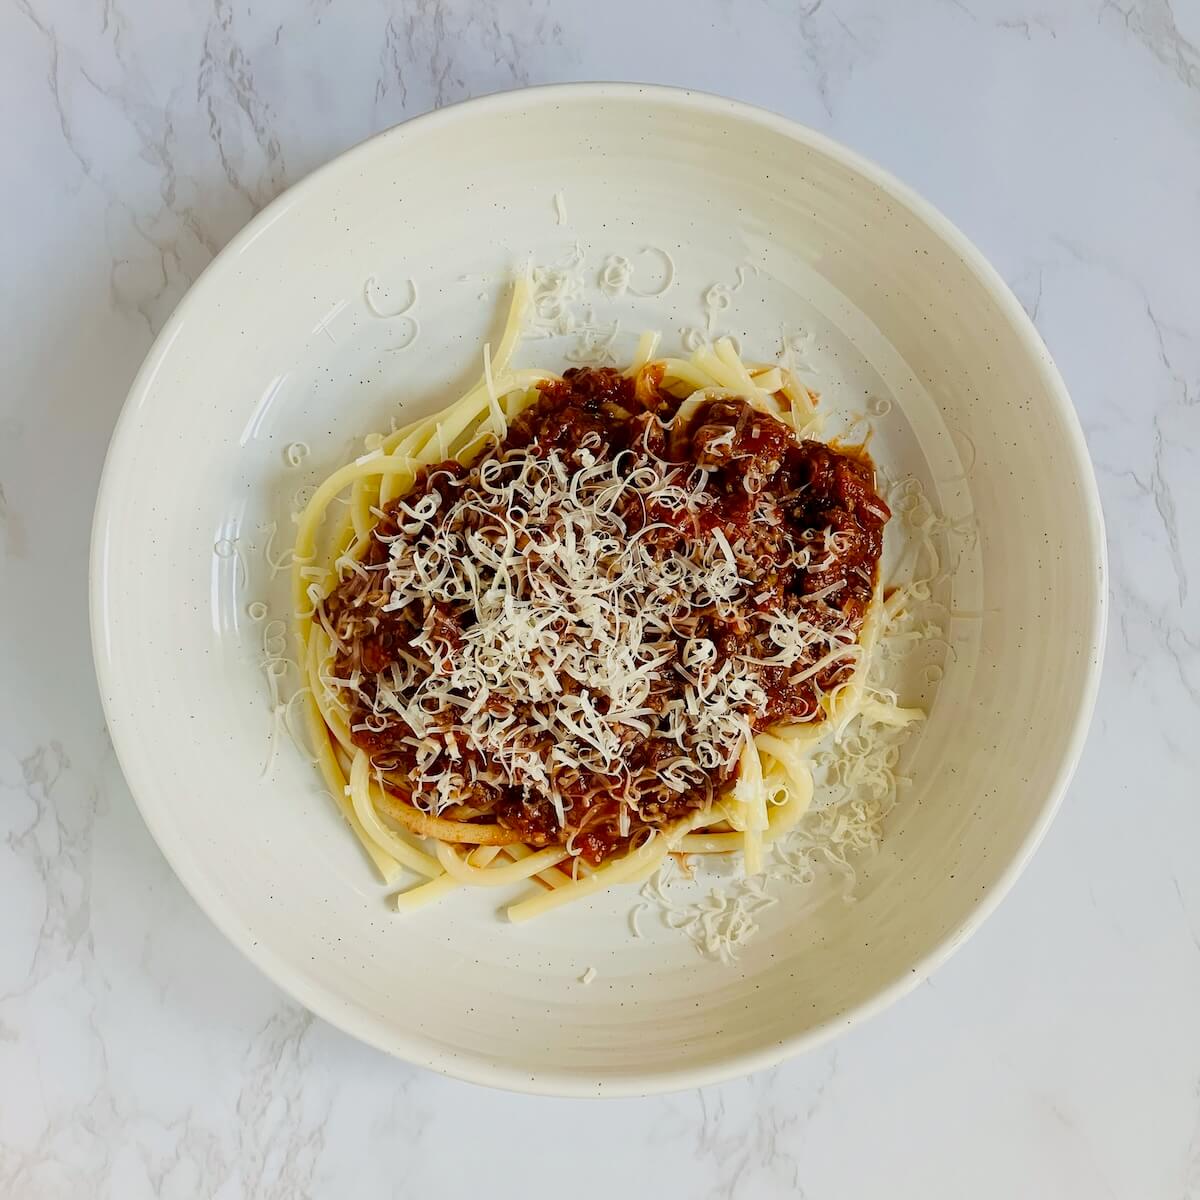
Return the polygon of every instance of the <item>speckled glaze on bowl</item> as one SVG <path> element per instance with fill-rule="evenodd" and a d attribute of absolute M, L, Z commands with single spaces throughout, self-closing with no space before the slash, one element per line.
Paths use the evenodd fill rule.
<path fill-rule="evenodd" d="M 448 108 L 384 133 L 334 161 L 268 207 L 211 265 L 165 327 L 134 385 L 111 446 L 97 506 L 92 555 L 92 619 L 97 671 L 115 747 L 146 822 L 186 887 L 232 941 L 297 1000 L 347 1031 L 409 1061 L 480 1083 L 566 1095 L 624 1095 L 693 1086 L 763 1067 L 831 1036 L 915 986 L 981 923 L 1027 861 L 1055 811 L 1079 754 L 1097 683 L 1105 613 L 1104 544 L 1094 480 L 1074 412 L 1045 347 L 1005 285 L 964 237 L 904 186 L 831 141 L 779 117 L 716 97 L 632 85 L 581 85 L 517 92 Z M 248 604 L 259 599 L 286 616 L 282 591 L 261 560 L 262 524 L 286 519 L 287 496 L 348 456 L 352 438 L 446 402 L 473 375 L 513 264 L 562 252 L 577 238 L 592 257 L 657 245 L 673 255 L 679 278 L 663 297 L 634 303 L 627 329 L 656 325 L 673 337 L 697 321 L 704 287 L 752 266 L 726 320 L 752 357 L 771 356 L 783 331 L 802 327 L 828 404 L 861 404 L 863 392 L 891 401 L 873 448 L 890 475 L 914 474 L 947 515 L 972 519 L 979 533 L 944 588 L 956 650 L 906 767 L 914 783 L 890 822 L 884 851 L 861 872 L 857 902 L 789 900 L 772 911 L 759 936 L 732 967 L 703 959 L 676 933 L 655 927 L 631 937 L 628 893 L 606 896 L 521 928 L 498 922 L 495 897 L 471 893 L 406 919 L 395 917 L 304 758 L 287 742 L 264 773 L 271 721 Z M 532 342 L 522 354 L 559 367 L 562 347 Z M 301 439 L 313 449 L 303 468 L 288 467 L 283 447 Z M 418 300 L 405 317 L 379 317 L 406 305 L 413 279 Z"/>

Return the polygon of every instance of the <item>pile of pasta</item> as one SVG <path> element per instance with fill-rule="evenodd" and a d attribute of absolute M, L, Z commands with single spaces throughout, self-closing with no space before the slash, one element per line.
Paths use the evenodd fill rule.
<path fill-rule="evenodd" d="M 452 459 L 468 466 L 504 437 L 509 422 L 539 397 L 538 385 L 560 377 L 549 372 L 514 367 L 513 361 L 531 299 L 527 280 L 517 279 L 504 331 L 494 353 L 485 345 L 482 377 L 463 397 L 443 411 L 368 441 L 369 450 L 322 481 L 299 516 L 292 566 L 295 631 L 306 681 L 305 716 L 312 751 L 329 791 L 403 912 L 423 906 L 461 887 L 531 886 L 504 909 L 512 921 L 525 921 L 615 885 L 646 880 L 670 854 L 741 854 L 748 876 L 762 871 L 765 848 L 794 829 L 813 801 L 812 758 L 818 747 L 864 713 L 883 726 L 905 725 L 923 714 L 879 700 L 866 685 L 872 656 L 898 600 L 885 602 L 878 587 L 860 631 L 849 676 L 821 696 L 822 720 L 773 727 L 746 740 L 732 785 L 708 808 L 660 830 L 628 853 L 593 868 L 559 844 L 538 849 L 518 842 L 498 826 L 440 818 L 409 803 L 376 776 L 367 753 L 353 743 L 345 701 L 329 677 L 334 648 L 327 632 L 311 618 L 319 603 L 336 586 L 341 570 L 365 551 L 381 510 L 410 491 L 421 468 Z M 681 405 L 734 396 L 785 422 L 801 436 L 811 436 L 816 426 L 813 395 L 779 364 L 745 364 L 728 338 L 698 348 L 686 358 L 655 358 L 659 336 L 645 333 L 626 372 L 637 380 L 652 369 L 654 381 L 682 399 Z M 399 887 L 404 871 L 418 880 Z"/>

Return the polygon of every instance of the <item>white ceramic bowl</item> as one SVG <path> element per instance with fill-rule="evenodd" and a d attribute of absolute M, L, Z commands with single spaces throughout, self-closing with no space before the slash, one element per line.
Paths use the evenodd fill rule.
<path fill-rule="evenodd" d="M 762 1067 L 824 1039 L 914 986 L 977 926 L 1012 882 L 1045 830 L 1076 763 L 1096 688 L 1105 611 L 1104 544 L 1095 485 L 1076 417 L 1043 344 L 1003 282 L 961 235 L 906 187 L 835 143 L 778 117 L 718 98 L 650 87 L 585 85 L 516 92 L 443 110 L 387 132 L 349 152 L 278 199 L 231 243 L 178 307 L 138 376 L 112 442 L 97 509 L 92 560 L 92 619 L 98 675 L 114 744 L 146 822 L 184 884 L 229 938 L 296 999 L 345 1030 L 409 1061 L 478 1082 L 562 1094 L 628 1094 L 690 1086 Z M 505 277 L 517 262 L 561 256 L 578 237 L 592 269 L 610 251 L 632 256 L 649 281 L 657 258 L 636 256 L 648 244 L 670 251 L 679 277 L 661 299 L 623 302 L 624 347 L 643 324 L 668 333 L 699 323 L 704 289 L 752 266 L 721 320 L 755 358 L 773 354 L 781 331 L 807 330 L 806 365 L 834 411 L 861 409 L 865 392 L 893 403 L 876 430 L 875 455 L 892 476 L 914 473 L 949 517 L 977 521 L 978 542 L 962 554 L 941 598 L 952 608 L 955 652 L 906 766 L 914 783 L 891 819 L 883 852 L 862 871 L 856 904 L 788 896 L 734 966 L 711 962 L 667 929 L 629 936 L 629 894 L 613 894 L 520 928 L 498 922 L 494 897 L 473 892 L 406 919 L 390 914 L 358 848 L 318 788 L 313 768 L 287 743 L 264 776 L 271 719 L 247 603 L 285 604 L 262 561 L 259 525 L 287 513 L 287 496 L 350 455 L 352 438 L 447 402 L 479 369 L 479 347 L 496 320 Z M 562 345 L 532 342 L 522 355 L 560 367 Z M 313 448 L 301 468 L 288 467 L 283 450 L 297 439 Z M 374 315 L 407 304 L 413 278 L 418 302 L 403 319 Z"/>

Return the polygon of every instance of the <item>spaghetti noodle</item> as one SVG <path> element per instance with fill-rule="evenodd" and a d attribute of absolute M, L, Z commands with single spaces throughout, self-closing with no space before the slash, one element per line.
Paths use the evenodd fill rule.
<path fill-rule="evenodd" d="M 510 920 L 525 920 L 618 883 L 646 880 L 671 852 L 742 853 L 747 875 L 761 871 L 763 848 L 797 825 L 812 799 L 811 755 L 830 730 L 843 729 L 868 702 L 864 676 L 884 608 L 877 584 L 883 527 L 889 517 L 866 456 L 805 439 L 815 398 L 778 366 L 744 364 L 727 339 L 697 347 L 688 359 L 653 359 L 658 337 L 643 336 L 629 370 L 573 369 L 561 376 L 511 365 L 529 302 L 529 284 L 517 280 L 506 328 L 478 383 L 451 408 L 371 442 L 372 449 L 319 484 L 299 520 L 291 568 L 310 734 L 326 785 L 387 883 L 404 868 L 425 880 L 395 896 L 404 911 L 466 886 L 539 885 L 507 909 Z M 347 499 L 342 523 L 330 529 L 330 505 Z M 917 715 L 896 709 L 896 724 Z"/>

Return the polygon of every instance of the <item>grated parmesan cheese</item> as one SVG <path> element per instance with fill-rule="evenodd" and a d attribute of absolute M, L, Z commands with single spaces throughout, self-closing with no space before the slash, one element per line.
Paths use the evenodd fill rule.
<path fill-rule="evenodd" d="M 248 573 L 244 555 L 240 545 L 240 537 L 235 533 L 218 538 L 213 545 L 213 554 L 220 560 L 234 560 L 234 586 L 245 585 L 248 581 Z"/>
<path fill-rule="evenodd" d="M 285 450 L 285 460 L 289 466 L 297 467 L 310 455 L 310 448 L 307 443 L 300 441 L 289 443 Z"/>
<path fill-rule="evenodd" d="M 622 295 L 628 290 L 632 269 L 632 265 L 629 259 L 621 255 L 614 254 L 606 257 L 602 266 L 598 283 L 600 289 L 608 298 L 616 298 Z"/>
<path fill-rule="evenodd" d="M 398 533 L 388 541 L 385 584 L 363 569 L 360 586 L 380 611 L 427 614 L 409 644 L 433 669 L 413 657 L 367 679 L 328 679 L 331 686 L 356 693 L 364 730 L 374 732 L 397 717 L 412 731 L 413 766 L 405 771 L 422 802 L 438 814 L 484 786 L 514 786 L 550 799 L 560 827 L 566 825 L 563 793 L 581 773 L 619 781 L 635 795 L 686 795 L 752 754 L 753 722 L 768 704 L 752 655 L 720 656 L 710 638 L 678 636 L 694 613 L 744 613 L 757 586 L 747 581 L 757 561 L 741 536 L 734 545 L 719 526 L 709 539 L 684 540 L 665 554 L 648 535 L 673 526 L 650 523 L 629 534 L 623 513 L 706 504 L 706 471 L 629 451 L 597 463 L 585 446 L 573 462 L 562 455 L 516 448 L 478 463 L 471 491 L 446 500 L 435 485 L 418 501 L 397 506 Z M 794 666 L 793 682 L 801 683 L 855 654 L 849 626 L 816 626 L 809 610 L 780 612 L 764 625 L 763 642 L 776 648 L 767 662 Z M 673 746 L 669 755 L 630 778 L 630 750 L 651 734 Z M 470 611 L 451 654 L 430 612 Z M 336 651 L 346 653 L 322 606 L 317 616 Z M 745 810 L 750 829 L 765 829 L 766 815 L 756 803 Z M 678 680 L 670 699 L 663 699 L 662 675 Z"/>
<path fill-rule="evenodd" d="M 382 309 L 376 302 L 372 294 L 378 287 L 378 280 L 373 276 L 369 276 L 366 280 L 364 286 L 364 302 L 371 314 L 378 319 L 387 320 L 397 319 L 406 316 L 416 304 L 418 297 L 416 282 L 411 279 L 407 280 L 410 296 L 408 302 L 396 309 L 389 311 Z"/>

